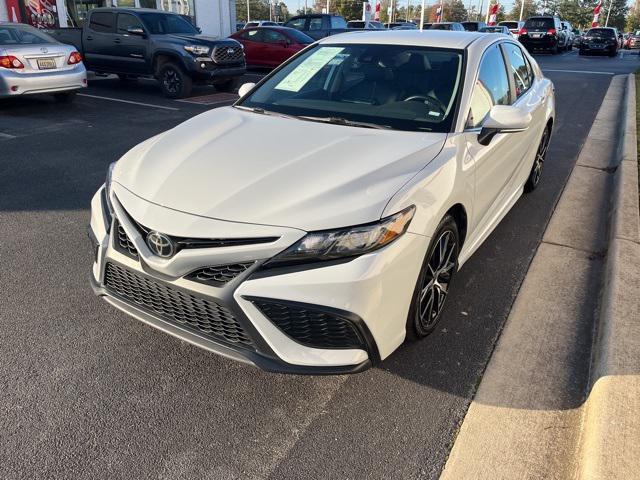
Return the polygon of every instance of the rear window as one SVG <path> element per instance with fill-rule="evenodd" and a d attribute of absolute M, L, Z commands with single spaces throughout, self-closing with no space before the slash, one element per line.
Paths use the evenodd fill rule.
<path fill-rule="evenodd" d="M 547 18 L 529 18 L 525 23 L 525 28 L 554 28 L 554 22 L 553 18 L 545 17 Z"/>
<path fill-rule="evenodd" d="M 310 44 L 314 42 L 314 39 L 304 33 L 294 29 L 292 29 L 287 31 L 287 35 L 293 39 L 297 42 L 301 44 Z"/>
<path fill-rule="evenodd" d="M 479 24 L 476 22 L 462 22 L 462 24 L 465 30 L 470 31 L 478 31 Z"/>
<path fill-rule="evenodd" d="M 44 33 L 32 27 L 26 26 L 18 26 L 0 25 L 0 46 L 17 45 L 29 45 L 49 43 L 58 43 L 57 41 Z"/>
<path fill-rule="evenodd" d="M 587 36 L 599 38 L 614 38 L 615 36 L 614 31 L 610 29 L 601 29 L 595 28 L 597 29 L 591 29 L 587 32 Z"/>
<path fill-rule="evenodd" d="M 504 26 L 510 29 L 517 29 L 518 27 L 518 22 L 514 21 L 504 21 L 499 23 L 500 26 Z"/>
<path fill-rule="evenodd" d="M 341 17 L 337 16 L 332 16 L 331 19 L 331 28 L 334 29 L 346 29 L 347 27 L 347 23 L 345 19 Z"/>

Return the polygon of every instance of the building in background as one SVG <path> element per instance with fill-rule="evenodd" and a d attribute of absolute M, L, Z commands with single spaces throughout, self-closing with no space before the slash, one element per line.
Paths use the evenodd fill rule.
<path fill-rule="evenodd" d="M 149 8 L 172 12 L 187 16 L 193 24 L 201 28 L 204 34 L 221 37 L 225 37 L 235 31 L 235 0 L 59 0 L 0 0 L 0 21 L 27 23 L 38 28 L 75 27 L 82 26 L 89 10 L 99 7 L 114 7 Z"/>

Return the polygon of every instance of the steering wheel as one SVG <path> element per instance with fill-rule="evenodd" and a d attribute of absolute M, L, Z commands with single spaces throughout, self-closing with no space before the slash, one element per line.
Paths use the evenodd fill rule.
<path fill-rule="evenodd" d="M 417 101 L 421 102 L 429 107 L 429 109 L 434 110 L 441 114 L 445 111 L 444 107 L 439 100 L 433 97 L 426 95 L 413 95 L 408 97 L 403 100 L 404 102 Z"/>

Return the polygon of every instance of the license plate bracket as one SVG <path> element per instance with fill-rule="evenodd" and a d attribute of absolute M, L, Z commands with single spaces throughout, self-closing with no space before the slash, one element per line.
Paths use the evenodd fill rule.
<path fill-rule="evenodd" d="M 37 61 L 38 69 L 41 70 L 46 70 L 55 69 L 56 67 L 56 62 L 54 58 L 38 58 Z"/>

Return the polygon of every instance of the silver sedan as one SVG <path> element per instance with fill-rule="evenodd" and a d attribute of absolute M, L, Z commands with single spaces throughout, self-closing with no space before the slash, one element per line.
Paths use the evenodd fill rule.
<path fill-rule="evenodd" d="M 80 55 L 73 46 L 62 44 L 40 30 L 24 24 L 10 23 L 0 23 L 0 98 L 19 95 L 36 94 L 53 94 L 57 100 L 65 102 L 72 100 L 77 90 L 87 87 L 87 74 Z"/>

